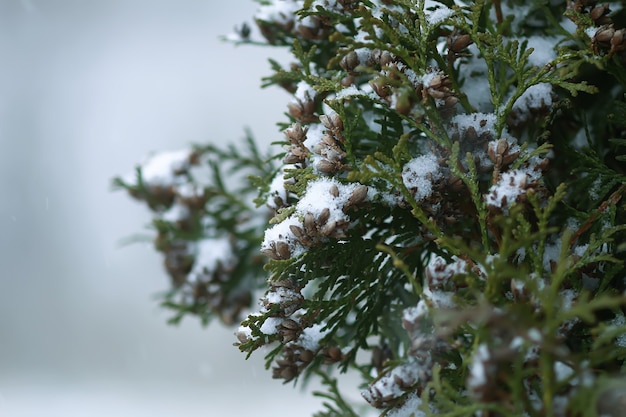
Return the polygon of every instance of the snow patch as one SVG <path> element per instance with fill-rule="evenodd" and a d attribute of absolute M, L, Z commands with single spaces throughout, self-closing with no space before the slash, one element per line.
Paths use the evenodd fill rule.
<path fill-rule="evenodd" d="M 393 409 L 386 414 L 387 417 L 425 417 L 428 415 L 418 408 L 423 404 L 421 399 L 416 393 L 412 393 L 408 395 L 406 401 L 400 407 Z"/>
<path fill-rule="evenodd" d="M 405 185 L 412 193 L 416 201 L 419 202 L 430 197 L 433 192 L 433 182 L 439 180 L 442 176 L 439 164 L 437 158 L 434 154 L 427 154 L 415 158 L 411 160 L 403 167 L 402 178 Z"/>
<path fill-rule="evenodd" d="M 235 256 L 230 239 L 227 237 L 218 237 L 216 238 L 205 238 L 196 242 L 195 243 L 194 253 L 195 257 L 193 267 L 188 276 L 189 282 L 201 281 L 205 277 L 210 278 L 220 263 L 224 266 L 231 266 L 235 261 Z"/>
<path fill-rule="evenodd" d="M 179 150 L 180 151 L 161 152 L 151 156 L 141 165 L 141 172 L 143 183 L 148 186 L 167 187 L 177 185 L 181 179 L 181 175 L 189 169 L 190 163 L 190 156 L 193 151 L 189 149 Z"/>
<path fill-rule="evenodd" d="M 260 6 L 255 16 L 256 19 L 270 23 L 276 23 L 282 25 L 287 25 L 296 20 L 296 12 L 302 8 L 303 2 L 295 0 L 277 0 L 270 4 L 265 4 Z"/>
<path fill-rule="evenodd" d="M 429 13 L 427 11 L 427 15 L 426 19 L 429 24 L 433 26 L 440 23 L 452 15 L 455 11 L 445 6 L 441 5 L 436 9 Z"/>

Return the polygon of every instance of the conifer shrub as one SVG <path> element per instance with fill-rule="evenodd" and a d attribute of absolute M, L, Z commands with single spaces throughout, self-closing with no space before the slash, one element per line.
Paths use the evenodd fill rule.
<path fill-rule="evenodd" d="M 620 2 L 603 4 L 590 0 L 439 0 L 262 0 L 253 25 L 243 24 L 228 41 L 288 48 L 294 61 L 286 67 L 271 59 L 272 74 L 264 79 L 264 86 L 279 86 L 292 94 L 284 116 L 278 115 L 277 143 L 270 149 L 258 149 L 250 134 L 244 143 L 225 147 L 203 143 L 182 151 L 156 154 L 137 167 L 135 174 L 114 181 L 154 211 L 155 248 L 161 253 L 173 287 L 163 296 L 162 305 L 174 311 L 173 324 L 188 314 L 237 326 L 235 344 L 248 356 L 262 349 L 273 377 L 289 382 L 317 378 L 324 384 L 324 409 L 316 416 L 626 416 L 626 334 L 625 209 L 623 197 L 626 187 L 626 14 Z M 362 403 L 346 400 L 337 385 L 346 371 L 360 377 Z"/>

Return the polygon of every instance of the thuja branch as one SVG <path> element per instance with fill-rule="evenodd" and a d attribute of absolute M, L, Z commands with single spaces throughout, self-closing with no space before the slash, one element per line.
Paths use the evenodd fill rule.
<path fill-rule="evenodd" d="M 316 394 L 325 401 L 320 417 L 362 415 L 362 406 L 381 416 L 536 416 L 621 415 L 608 383 L 626 367 L 626 305 L 624 275 L 626 231 L 624 145 L 626 35 L 622 11 L 593 1 L 438 1 L 264 0 L 254 18 L 258 31 L 247 25 L 228 38 L 239 44 L 267 44 L 288 49 L 294 61 L 285 66 L 270 60 L 271 75 L 264 79 L 264 86 L 279 86 L 291 94 L 274 145 L 266 154 L 256 148 L 250 136 L 243 147 L 210 145 L 152 156 L 131 175 L 114 182 L 152 209 L 156 249 L 162 253 L 173 288 L 163 299 L 164 306 L 175 310 L 175 321 L 192 314 L 207 322 L 215 317 L 229 326 L 239 322 L 236 345 L 248 355 L 266 346 L 266 363 L 273 377 L 288 382 L 319 378 L 326 388 Z M 341 372 L 359 376 L 360 408 L 339 391 Z"/>

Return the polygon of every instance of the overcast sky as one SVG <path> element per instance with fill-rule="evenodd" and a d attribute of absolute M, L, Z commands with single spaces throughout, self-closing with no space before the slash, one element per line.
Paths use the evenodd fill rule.
<path fill-rule="evenodd" d="M 260 90 L 260 77 L 269 74 L 268 56 L 286 60 L 285 53 L 271 48 L 235 47 L 217 40 L 256 11 L 253 1 L 160 0 L 0 0 L 0 343 L 0 416 L 164 416 L 168 415 L 209 416 L 236 403 L 238 415 L 283 415 L 284 406 L 274 398 L 294 395 L 292 388 L 273 380 L 263 368 L 261 355 L 247 362 L 233 345 L 232 330 L 214 326 L 207 330 L 191 319 L 178 328 L 166 326 L 167 313 L 160 311 L 152 296 L 169 285 L 158 256 L 147 243 L 121 247 L 120 240 L 144 230 L 150 213 L 121 192 L 110 192 L 111 177 L 129 172 L 150 151 L 179 149 L 192 142 L 237 141 L 247 125 L 262 142 L 267 143 L 282 137 L 274 123 L 282 121 L 288 95 L 277 89 Z M 313 401 L 298 399 L 298 415 L 308 415 L 317 408 Z"/>

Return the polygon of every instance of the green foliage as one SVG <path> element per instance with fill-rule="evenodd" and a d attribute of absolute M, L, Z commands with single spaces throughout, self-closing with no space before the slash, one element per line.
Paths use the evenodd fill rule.
<path fill-rule="evenodd" d="M 339 392 L 335 369 L 362 377 L 362 395 L 379 416 L 618 416 L 626 349 L 625 207 L 626 47 L 625 13 L 591 1 L 423 1 L 289 0 L 263 3 L 255 21 L 267 44 L 288 48 L 295 60 L 288 68 L 270 60 L 273 74 L 264 79 L 264 86 L 280 86 L 292 94 L 280 148 L 262 157 L 250 138 L 242 149 L 198 146 L 182 160 L 171 160 L 166 180 L 154 174 L 154 164 L 138 168 L 135 179 L 115 181 L 154 210 L 157 248 L 164 253 L 175 290 L 165 297 L 164 305 L 178 311 L 175 320 L 192 313 L 207 321 L 215 315 L 232 324 L 244 309 L 248 313 L 237 333 L 239 349 L 249 355 L 267 345 L 266 363 L 275 378 L 289 381 L 319 377 L 327 390 L 316 394 L 326 401 L 319 417 L 364 415 Z M 237 43 L 259 44 L 244 25 Z M 260 310 L 249 312 L 257 288 L 264 288 Z M 191 167 L 208 166 L 207 178 L 200 182 Z M 211 242 L 226 251 L 208 256 L 202 249 Z M 249 175 L 250 182 L 234 181 Z"/>

